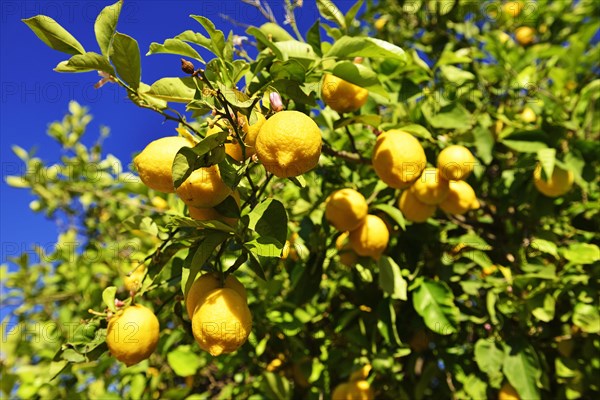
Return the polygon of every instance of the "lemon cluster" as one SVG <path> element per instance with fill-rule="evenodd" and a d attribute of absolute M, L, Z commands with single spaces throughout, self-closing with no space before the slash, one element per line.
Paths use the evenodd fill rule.
<path fill-rule="evenodd" d="M 198 278 L 192 285 L 187 295 L 185 303 L 187 312 L 192 322 L 192 329 L 194 337 L 201 348 L 214 356 L 235 351 L 246 341 L 250 333 L 252 325 L 252 317 L 247 304 L 247 295 L 244 286 L 232 275 L 228 275 L 222 285 L 217 274 L 207 273 Z"/>
<path fill-rule="evenodd" d="M 356 260 L 356 255 L 371 257 L 377 260 L 385 250 L 389 240 L 389 231 L 385 222 L 379 217 L 368 213 L 368 205 L 364 196 L 354 189 L 346 188 L 332 193 L 326 200 L 325 217 L 334 227 L 343 233 L 337 239 L 336 246 L 340 252 L 340 256 L 345 255 L 342 259 L 343 264 L 352 265 Z"/>
<path fill-rule="evenodd" d="M 437 207 L 448 213 L 455 214 L 463 214 L 472 209 L 479 208 L 479 203 L 472 187 L 465 180 L 472 171 L 476 161 L 471 152 L 464 146 L 452 145 L 441 151 L 438 157 L 436 168 L 426 168 L 427 162 L 425 152 L 419 141 L 409 133 L 401 130 L 390 130 L 379 135 L 373 152 L 372 163 L 376 173 L 382 181 L 391 187 L 404 190 L 398 200 L 398 206 L 407 220 L 418 223 L 423 222 L 434 215 Z"/>

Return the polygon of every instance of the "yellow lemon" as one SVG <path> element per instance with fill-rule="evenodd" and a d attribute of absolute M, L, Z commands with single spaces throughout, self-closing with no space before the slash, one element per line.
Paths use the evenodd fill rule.
<path fill-rule="evenodd" d="M 216 206 L 228 197 L 233 191 L 222 181 L 219 169 L 217 165 L 208 167 L 200 168 L 192 172 L 190 176 L 180 185 L 176 192 L 186 205 L 201 208 L 207 208 Z"/>
<path fill-rule="evenodd" d="M 352 373 L 349 379 L 350 382 L 354 381 L 365 380 L 368 376 L 372 368 L 371 365 L 367 364 L 362 367 L 358 370 Z"/>
<path fill-rule="evenodd" d="M 533 109 L 529 107 L 525 107 L 520 115 L 521 120 L 526 123 L 535 123 L 537 119 L 537 116 Z"/>
<path fill-rule="evenodd" d="M 134 158 L 134 163 L 141 179 L 144 184 L 150 188 L 165 193 L 171 193 L 175 192 L 172 175 L 172 165 L 178 151 L 183 147 L 192 147 L 195 145 L 183 137 L 177 136 L 170 136 L 156 140 L 147 145 L 143 151 Z"/>
<path fill-rule="evenodd" d="M 442 177 L 440 170 L 437 168 L 426 168 L 418 179 L 413 184 L 410 189 L 417 199 L 423 203 L 430 205 L 435 205 L 444 200 L 448 193 L 449 189 L 449 181 Z"/>
<path fill-rule="evenodd" d="M 451 145 L 442 150 L 438 156 L 437 162 L 437 166 L 444 178 L 448 180 L 462 180 L 467 178 L 474 169 L 476 162 L 475 158 L 468 148 L 460 145 Z"/>
<path fill-rule="evenodd" d="M 504 383 L 499 392 L 498 399 L 499 400 L 520 400 L 518 393 L 514 387 L 507 382 L 505 383 Z"/>
<path fill-rule="evenodd" d="M 388 21 L 388 18 L 386 17 L 380 17 L 375 21 L 374 26 L 376 30 L 381 31 L 385 26 Z"/>
<path fill-rule="evenodd" d="M 527 26 L 523 26 L 518 28 L 515 30 L 515 35 L 516 41 L 520 44 L 524 46 L 526 46 L 534 42 L 535 38 L 535 30 L 532 28 Z"/>
<path fill-rule="evenodd" d="M 368 212 L 368 206 L 364 196 L 354 189 L 346 188 L 334 192 L 328 197 L 326 201 L 325 218 L 337 229 L 341 231 L 350 231 L 356 228 L 366 216 Z"/>
<path fill-rule="evenodd" d="M 218 212 L 215 208 L 199 208 L 190 206 L 188 209 L 190 217 L 193 219 L 200 221 L 216 220 L 232 226 L 236 224 L 238 218 L 232 217 L 227 217 Z M 232 196 L 236 202 L 239 209 L 241 201 L 239 193 L 236 189 L 232 194 Z"/>
<path fill-rule="evenodd" d="M 192 318 L 195 309 L 200 302 L 213 290 L 220 288 L 220 284 L 218 276 L 216 273 L 206 273 L 199 277 L 191 286 L 185 301 L 186 309 L 189 317 Z M 247 294 L 245 288 L 237 278 L 230 273 L 225 280 L 224 287 L 233 290 L 246 301 L 247 299 Z"/>
<path fill-rule="evenodd" d="M 366 103 L 368 96 L 368 90 L 346 81 L 336 76 L 329 74 L 325 74 L 322 85 L 321 95 L 324 102 L 331 108 L 339 113 L 343 113 L 356 111 Z"/>
<path fill-rule="evenodd" d="M 466 181 L 450 181 L 450 189 L 448 195 L 444 201 L 439 204 L 439 207 L 445 212 L 453 214 L 463 214 L 470 210 L 479 208 L 479 202 L 473 189 Z"/>
<path fill-rule="evenodd" d="M 374 394 L 372 390 L 368 381 L 364 380 L 360 380 L 339 384 L 335 389 L 332 394 L 332 400 L 374 400 Z"/>
<path fill-rule="evenodd" d="M 417 199 L 417 197 L 409 190 L 405 190 L 401 195 L 398 201 L 398 207 L 402 213 L 405 219 L 413 222 L 420 223 L 424 222 L 435 214 L 436 206 L 423 203 Z"/>
<path fill-rule="evenodd" d="M 542 166 L 538 163 L 534 171 L 533 177 L 534 185 L 539 192 L 549 197 L 559 197 L 571 190 L 574 180 L 573 172 L 564 170 L 555 165 L 552 175 L 549 180 L 545 180 L 542 176 Z"/>
<path fill-rule="evenodd" d="M 159 210 L 165 210 L 169 208 L 169 206 L 168 202 L 164 199 L 160 197 L 156 196 L 154 196 L 151 200 L 150 202 L 153 206 Z"/>
<path fill-rule="evenodd" d="M 129 275 L 124 277 L 124 285 L 126 289 L 130 292 L 137 292 L 142 286 L 142 282 L 146 274 L 147 270 L 146 265 L 142 264 L 135 268 Z"/>
<path fill-rule="evenodd" d="M 157 346 L 159 337 L 159 321 L 151 310 L 141 305 L 133 305 L 124 309 L 121 314 L 114 316 L 109 320 L 106 339 L 106 342 L 111 353 L 115 358 L 129 366 L 137 363 L 149 357 L 153 353 Z"/>
<path fill-rule="evenodd" d="M 523 2 L 519 1 L 510 1 L 506 3 L 502 6 L 503 15 L 507 16 L 511 16 L 509 17 L 515 18 L 520 14 L 524 7 L 524 6 Z"/>
<path fill-rule="evenodd" d="M 378 259 L 385 250 L 389 240 L 389 231 L 384 221 L 380 218 L 374 215 L 367 215 L 359 226 L 349 233 L 349 240 L 353 250 L 360 256 L 367 256 Z"/>
<path fill-rule="evenodd" d="M 318 163 L 322 145 L 321 132 L 318 126 L 309 116 L 297 111 L 280 111 L 270 118 L 263 124 L 256 138 L 256 153 L 258 158 L 264 166 L 266 170 L 281 178 L 298 176 L 314 168 Z"/>
<path fill-rule="evenodd" d="M 338 252 L 340 263 L 348 267 L 350 267 L 356 264 L 358 257 L 356 253 L 353 250 L 348 238 L 349 238 L 349 233 L 344 231 L 336 240 L 335 245 Z"/>
<path fill-rule="evenodd" d="M 247 339 L 250 333 L 252 325 L 252 317 L 246 301 L 233 289 L 225 288 L 220 288 L 212 291 L 199 303 L 192 317 L 192 329 L 194 337 L 200 347 L 215 356 L 236 351 Z"/>
<path fill-rule="evenodd" d="M 372 163 L 376 173 L 382 181 L 392 188 L 402 189 L 411 185 L 421 174 L 427 162 L 424 150 L 420 143 L 415 137 L 408 133 L 400 130 L 390 130 L 379 135 L 377 139 L 372 157 Z"/>

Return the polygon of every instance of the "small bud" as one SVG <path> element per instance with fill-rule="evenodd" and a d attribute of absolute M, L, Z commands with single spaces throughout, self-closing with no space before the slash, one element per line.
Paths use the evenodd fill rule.
<path fill-rule="evenodd" d="M 115 307 L 122 307 L 126 304 L 124 302 L 120 300 L 115 298 L 114 303 L 115 303 Z"/>
<path fill-rule="evenodd" d="M 269 95 L 270 104 L 273 111 L 278 112 L 283 110 L 283 105 L 281 97 L 278 92 L 271 92 Z"/>
<path fill-rule="evenodd" d="M 363 60 L 363 57 L 355 57 L 353 63 L 358 64 L 362 64 Z"/>
<path fill-rule="evenodd" d="M 490 331 L 491 329 L 491 325 L 489 323 L 485 323 L 484 325 L 484 329 L 487 331 Z"/>
<path fill-rule="evenodd" d="M 181 67 L 183 72 L 191 75 L 192 74 L 194 73 L 195 69 L 193 63 L 182 58 L 181 61 Z"/>

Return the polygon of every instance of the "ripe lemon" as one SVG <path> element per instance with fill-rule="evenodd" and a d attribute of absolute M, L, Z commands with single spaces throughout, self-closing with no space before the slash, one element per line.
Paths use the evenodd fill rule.
<path fill-rule="evenodd" d="M 429 218 L 433 216 L 437 206 L 423 203 L 417 199 L 417 197 L 409 190 L 405 190 L 401 195 L 398 201 L 398 207 L 406 219 L 413 222 L 420 223 L 425 222 Z"/>
<path fill-rule="evenodd" d="M 358 226 L 366 216 L 368 212 L 368 206 L 366 201 L 362 194 L 353 189 L 345 188 L 334 192 L 328 197 L 326 201 L 325 218 L 337 229 L 341 231 L 350 231 L 358 227 Z"/>
<path fill-rule="evenodd" d="M 135 268 L 129 275 L 124 277 L 124 285 L 128 292 L 137 292 L 142 286 L 142 282 L 146 274 L 147 270 L 146 265 L 142 264 Z"/>
<path fill-rule="evenodd" d="M 349 240 L 353 250 L 360 256 L 369 256 L 377 260 L 386 248 L 389 240 L 389 231 L 384 221 L 380 218 L 374 215 L 367 215 L 359 226 L 349 233 Z"/>
<path fill-rule="evenodd" d="M 220 288 L 212 291 L 199 303 L 192 317 L 192 329 L 194 337 L 200 347 L 215 356 L 236 351 L 247 339 L 250 333 L 252 325 L 252 317 L 246 302 L 235 290 L 227 288 Z"/>
<path fill-rule="evenodd" d="M 408 133 L 400 130 L 390 130 L 379 135 L 377 139 L 372 158 L 372 163 L 376 173 L 382 181 L 392 188 L 402 189 L 407 187 L 419 177 L 425 167 L 427 162 L 424 150 L 420 143 L 415 137 Z"/>
<path fill-rule="evenodd" d="M 535 30 L 532 28 L 527 26 L 523 26 L 518 28 L 515 30 L 515 38 L 518 43 L 524 46 L 526 46 L 534 42 L 535 38 Z"/>
<path fill-rule="evenodd" d="M 549 180 L 544 180 L 542 176 L 542 166 L 538 163 L 535 168 L 533 175 L 534 185 L 539 192 L 549 197 L 558 197 L 567 193 L 572 187 L 574 180 L 573 172 L 564 170 L 555 165 L 552 175 Z"/>
<path fill-rule="evenodd" d="M 281 178 L 298 176 L 314 168 L 318 163 L 322 145 L 321 132 L 317 124 L 309 116 L 297 111 L 281 111 L 270 118 L 263 124 L 256 139 L 256 153 L 266 170 Z"/>
<path fill-rule="evenodd" d="M 368 381 L 364 380 L 360 380 L 339 384 L 335 389 L 332 394 L 332 400 L 374 400 L 374 394 L 372 390 Z"/>
<path fill-rule="evenodd" d="M 526 123 L 535 123 L 537 119 L 537 116 L 533 109 L 529 107 L 525 107 L 520 115 L 521 120 Z"/>
<path fill-rule="evenodd" d="M 507 382 L 505 383 L 504 383 L 499 392 L 498 399 L 499 400 L 520 400 L 518 393 L 514 387 Z"/>
<path fill-rule="evenodd" d="M 188 209 L 190 217 L 193 219 L 200 221 L 216 220 L 232 226 L 236 224 L 238 218 L 232 217 L 227 217 L 218 212 L 215 208 L 199 208 L 190 206 Z M 236 202 L 239 208 L 241 202 L 239 193 L 236 189 L 232 194 L 232 196 Z"/>
<path fill-rule="evenodd" d="M 353 250 L 348 238 L 350 233 L 344 231 L 336 240 L 335 245 L 338 252 L 340 263 L 348 267 L 350 267 L 356 264 L 358 257 L 356 253 Z"/>
<path fill-rule="evenodd" d="M 215 207 L 231 194 L 232 190 L 222 181 L 218 165 L 214 165 L 209 167 L 200 168 L 192 172 L 190 176 L 184 181 L 176 191 L 177 195 L 181 198 L 186 205 L 201 208 Z"/>
<path fill-rule="evenodd" d="M 109 320 L 106 339 L 106 342 L 111 353 L 115 358 L 129 366 L 133 365 L 147 358 L 153 353 L 157 346 L 159 337 L 159 321 L 151 310 L 141 305 L 134 305 L 125 308 L 121 314 L 114 316 Z"/>
<path fill-rule="evenodd" d="M 350 376 L 349 380 L 350 382 L 355 381 L 365 380 L 368 376 L 372 368 L 371 365 L 367 364 L 362 367 L 358 370 L 352 373 Z"/>
<path fill-rule="evenodd" d="M 473 189 L 466 181 L 450 181 L 450 189 L 448 195 L 444 201 L 439 204 L 439 207 L 445 212 L 453 214 L 463 214 L 470 210 L 479 208 L 479 202 Z"/>
<path fill-rule="evenodd" d="M 507 16 L 511 16 L 509 17 L 515 18 L 519 15 L 524 7 L 524 6 L 523 2 L 519 1 L 510 1 L 506 3 L 502 6 L 503 15 Z"/>
<path fill-rule="evenodd" d="M 191 286 L 185 301 L 186 309 L 191 320 L 193 316 L 194 311 L 198 304 L 213 290 L 220 288 L 220 284 L 219 279 L 216 273 L 206 273 L 199 277 Z M 235 276 L 229 274 L 225 280 L 224 287 L 234 290 L 245 302 L 247 299 L 247 294 L 244 287 Z"/>
<path fill-rule="evenodd" d="M 467 178 L 474 169 L 476 162 L 475 158 L 468 148 L 460 145 L 451 145 L 442 150 L 438 156 L 437 162 L 437 166 L 444 178 L 448 180 L 462 180 Z"/>
<path fill-rule="evenodd" d="M 152 189 L 165 193 L 171 193 L 175 192 L 172 175 L 172 165 L 178 151 L 183 147 L 193 147 L 194 144 L 182 137 L 178 136 L 170 136 L 156 140 L 147 145 L 143 151 L 134 158 L 134 163 L 139 173 L 140 178 L 145 185 Z"/>
<path fill-rule="evenodd" d="M 426 168 L 418 179 L 413 184 L 410 189 L 417 199 L 423 203 L 430 205 L 435 205 L 444 200 L 448 193 L 449 189 L 449 181 L 442 177 L 440 170 L 437 168 Z"/>
<path fill-rule="evenodd" d="M 322 85 L 321 96 L 324 102 L 331 108 L 339 113 L 343 113 L 356 111 L 366 103 L 368 96 L 368 90 L 346 81 L 336 76 L 329 74 L 325 74 Z"/>

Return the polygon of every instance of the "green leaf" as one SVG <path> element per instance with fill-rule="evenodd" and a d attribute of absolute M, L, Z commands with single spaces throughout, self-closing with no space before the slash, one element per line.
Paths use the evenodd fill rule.
<path fill-rule="evenodd" d="M 211 39 L 199 33 L 195 32 L 191 30 L 186 30 L 174 38 L 182 41 L 195 44 L 204 48 L 212 52 L 211 45 Z"/>
<path fill-rule="evenodd" d="M 502 140 L 502 143 L 511 149 L 518 152 L 531 153 L 536 153 L 548 147 L 545 143 L 538 141 L 529 141 L 507 140 Z"/>
<path fill-rule="evenodd" d="M 284 246 L 281 242 L 276 239 L 272 237 L 266 236 L 262 236 L 258 238 L 247 242 L 243 245 L 251 252 L 259 256 L 266 257 L 281 257 L 282 251 Z"/>
<path fill-rule="evenodd" d="M 111 5 L 106 7 L 101 11 L 96 20 L 94 26 L 95 36 L 103 55 L 108 58 L 110 51 L 111 42 L 116 31 L 116 28 L 123 4 L 122 0 L 121 0 Z"/>
<path fill-rule="evenodd" d="M 556 159 L 556 150 L 553 148 L 543 148 L 537 151 L 537 158 L 541 165 L 545 175 L 545 177 L 551 177 L 553 173 Z"/>
<path fill-rule="evenodd" d="M 139 47 L 137 41 L 127 35 L 116 32 L 113 38 L 113 42 L 110 51 L 110 59 L 114 65 L 117 73 L 121 79 L 127 83 L 132 89 L 136 90 L 140 87 L 141 73 L 141 67 Z"/>
<path fill-rule="evenodd" d="M 287 214 L 284 206 L 280 201 L 273 199 L 268 199 L 258 204 L 248 215 L 249 219 L 248 227 L 258 233 L 260 237 L 269 237 L 273 238 L 281 244 L 280 250 L 282 249 L 287 237 Z"/>
<path fill-rule="evenodd" d="M 276 58 L 281 60 L 285 60 L 281 52 L 275 45 L 273 41 L 269 40 L 266 34 L 262 32 L 259 28 L 251 26 L 245 32 L 255 37 L 259 43 L 268 48 L 272 51 Z"/>
<path fill-rule="evenodd" d="M 267 394 L 267 398 L 278 400 L 288 400 L 292 398 L 292 394 L 289 380 L 278 374 L 273 373 L 264 371 L 263 374 L 263 378 L 261 387 L 263 392 Z"/>
<path fill-rule="evenodd" d="M 436 281 L 427 278 L 422 280 L 413 293 L 413 301 L 414 307 L 418 314 L 422 316 L 428 328 L 441 335 L 449 335 L 456 332 L 460 313 L 454 302 L 454 296 L 451 290 L 444 282 Z"/>
<path fill-rule="evenodd" d="M 537 384 L 542 372 L 535 350 L 528 344 L 521 340 L 513 341 L 509 340 L 505 345 L 504 358 L 502 369 L 509 382 L 517 391 L 522 399 L 540 399 L 540 394 Z"/>
<path fill-rule="evenodd" d="M 361 64 L 356 64 L 350 61 L 341 61 L 336 64 L 331 71 L 333 75 L 361 87 L 368 88 L 369 86 L 380 85 L 380 83 L 377 74 L 373 70 L 366 66 Z"/>
<path fill-rule="evenodd" d="M 360 115 L 353 115 L 349 117 L 345 117 L 340 119 L 336 119 L 334 122 L 334 129 L 336 129 L 347 126 L 355 124 L 361 124 L 376 127 L 380 125 L 382 118 L 380 115 L 372 115 L 362 114 Z"/>
<path fill-rule="evenodd" d="M 453 129 L 459 129 L 466 130 L 472 126 L 472 116 L 464 106 L 458 103 L 451 103 L 441 108 L 438 112 L 434 112 L 429 104 L 425 103 L 422 107 L 422 111 L 428 121 L 434 128 Z"/>
<path fill-rule="evenodd" d="M 207 234 L 194 251 L 190 250 L 190 255 L 192 255 L 189 268 L 189 274 L 183 294 L 187 295 L 197 275 L 202 269 L 207 261 L 213 254 L 216 248 L 228 238 L 230 234 L 219 231 L 213 231 L 207 233 Z"/>
<path fill-rule="evenodd" d="M 152 84 L 147 92 L 149 94 L 157 98 L 172 102 L 179 102 L 186 103 L 192 101 L 196 92 L 197 88 L 193 78 L 191 77 L 178 78 L 172 77 L 165 77 L 167 78 L 162 78 Z"/>
<path fill-rule="evenodd" d="M 102 71 L 114 76 L 115 74 L 114 68 L 106 58 L 99 54 L 94 52 L 87 52 L 87 53 L 75 55 L 68 60 L 60 63 L 57 66 L 54 70 L 57 72 L 86 72 L 95 70 Z"/>
<path fill-rule="evenodd" d="M 214 24 L 207 18 L 202 16 L 194 15 L 189 16 L 200 23 L 206 30 L 211 40 L 210 47 L 211 51 L 216 55 L 221 58 L 225 58 L 225 52 L 224 54 L 225 44 L 225 37 L 222 31 L 216 29 Z"/>
<path fill-rule="evenodd" d="M 343 29 L 346 29 L 346 23 L 343 14 L 331 0 L 316 0 L 318 10 L 321 16 L 327 20 L 333 22 Z"/>
<path fill-rule="evenodd" d="M 274 45 L 279 51 L 281 55 L 282 60 L 295 59 L 302 63 L 303 66 L 308 67 L 312 61 L 316 61 L 317 57 L 312 48 L 309 44 L 301 42 L 294 40 L 289 41 L 282 41 L 274 43 Z"/>
<path fill-rule="evenodd" d="M 490 129 L 477 125 L 473 130 L 474 144 L 476 148 L 477 152 L 477 158 L 483 161 L 484 165 L 489 165 L 493 159 L 493 151 L 495 143 L 495 139 L 493 134 Z"/>
<path fill-rule="evenodd" d="M 314 52 L 320 57 L 322 56 L 321 44 L 320 25 L 320 20 L 317 19 L 308 31 L 306 35 L 306 39 L 308 44 L 312 47 Z"/>
<path fill-rule="evenodd" d="M 410 133 L 415 136 L 426 140 L 430 140 L 434 138 L 433 137 L 431 133 L 424 127 L 420 125 L 416 124 L 408 124 L 410 125 L 405 125 L 398 128 L 400 130 Z"/>
<path fill-rule="evenodd" d="M 103 301 L 110 311 L 115 312 L 116 312 L 115 303 L 115 297 L 117 288 L 114 286 L 110 286 L 106 288 L 105 288 L 102 293 L 102 297 Z"/>
<path fill-rule="evenodd" d="M 85 53 L 83 46 L 66 30 L 56 21 L 50 17 L 42 15 L 39 15 L 22 20 L 36 35 L 40 39 L 47 45 L 53 49 L 69 54 L 81 54 Z"/>
<path fill-rule="evenodd" d="M 177 189 L 191 174 L 196 169 L 213 165 L 211 155 L 216 148 L 220 148 L 223 157 L 224 155 L 224 144 L 227 139 L 228 132 L 222 131 L 204 138 L 192 148 L 188 147 L 184 147 L 179 150 L 176 155 L 172 167 L 172 174 L 174 186 Z M 223 158 L 221 157 L 216 163 L 221 162 Z"/>
<path fill-rule="evenodd" d="M 177 376 L 185 377 L 195 375 L 199 368 L 205 364 L 204 359 L 194 353 L 194 349 L 189 345 L 182 345 L 167 353 L 167 361 Z"/>
<path fill-rule="evenodd" d="M 497 343 L 495 341 L 488 339 L 479 339 L 475 345 L 474 352 L 475 360 L 480 370 L 491 377 L 498 376 L 500 373 L 504 358 L 504 353 L 502 349 L 498 347 Z"/>
<path fill-rule="evenodd" d="M 475 79 L 475 75 L 468 71 L 463 70 L 452 65 L 444 65 L 440 67 L 440 69 L 443 77 L 448 81 L 456 85 L 457 86 L 462 86 L 465 82 L 470 81 Z"/>
<path fill-rule="evenodd" d="M 386 204 L 377 204 L 371 208 L 380 210 L 384 212 L 396 222 L 400 226 L 402 230 L 406 230 L 406 226 L 404 217 L 401 211 L 396 207 Z"/>
<path fill-rule="evenodd" d="M 561 251 L 562 255 L 569 261 L 576 264 L 592 264 L 600 260 L 600 250 L 597 245 L 590 243 L 571 243 L 567 249 L 562 248 Z"/>
<path fill-rule="evenodd" d="M 581 330 L 587 333 L 593 333 L 595 334 L 600 333 L 600 316 L 598 310 L 598 308 L 592 305 L 581 303 L 577 303 L 574 308 L 573 313 L 573 323 L 581 328 Z"/>
<path fill-rule="evenodd" d="M 62 354 L 62 358 L 67 361 L 73 363 L 80 363 L 85 361 L 86 360 L 85 356 L 84 356 L 73 349 L 65 349 Z"/>
<path fill-rule="evenodd" d="M 554 319 L 555 311 L 555 299 L 551 294 L 547 293 L 541 293 L 536 295 L 528 301 L 532 313 L 534 317 L 541 321 L 545 322 L 549 322 Z"/>
<path fill-rule="evenodd" d="M 193 48 L 187 43 L 179 39 L 166 39 L 164 43 L 162 44 L 155 42 L 151 43 L 148 53 L 145 55 L 160 54 L 174 54 L 192 58 L 201 62 L 204 63 L 204 60 L 197 51 Z"/>
<path fill-rule="evenodd" d="M 379 286 L 394 299 L 407 300 L 407 281 L 403 278 L 399 267 L 394 260 L 387 256 L 383 256 L 378 260 L 379 272 Z"/>
<path fill-rule="evenodd" d="M 351 26 L 353 23 L 355 19 L 358 12 L 363 5 L 364 4 L 364 0 L 358 0 L 348 11 L 344 17 L 345 23 L 347 27 Z"/>
<path fill-rule="evenodd" d="M 406 61 L 406 54 L 401 48 L 388 42 L 379 39 L 367 37 L 354 37 L 344 36 L 337 40 L 334 44 L 327 52 L 323 58 L 335 57 L 336 58 L 364 57 L 379 58 L 388 58 Z"/>

